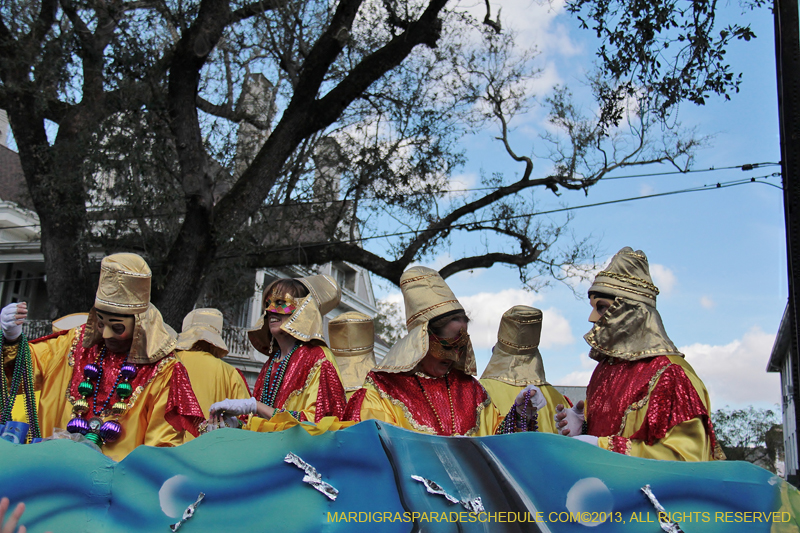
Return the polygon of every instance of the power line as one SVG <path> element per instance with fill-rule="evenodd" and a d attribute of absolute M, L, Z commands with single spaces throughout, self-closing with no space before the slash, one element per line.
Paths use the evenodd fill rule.
<path fill-rule="evenodd" d="M 601 206 L 693 192 L 710 191 L 754 183 L 765 184 L 780 189 L 781 187 L 765 181 L 757 181 L 773 177 L 780 176 L 780 172 L 769 175 L 703 185 L 697 187 L 620 199 L 611 200 L 576 206 L 571 206 L 533 213 L 522 214 L 509 217 L 495 218 L 449 225 L 441 230 L 462 229 L 479 224 L 494 223 L 506 220 L 545 215 Z M 334 242 L 315 243 L 303 244 L 302 248 L 311 248 L 333 246 L 344 244 L 353 244 L 371 240 L 410 235 L 415 235 L 423 232 L 424 230 L 405 231 L 346 240 L 341 240 Z M 278 252 L 295 250 L 297 247 L 286 247 L 282 248 L 272 248 L 271 251 Z M 240 257 L 241 256 L 220 256 L 221 259 Z M 249 256 L 258 254 L 245 254 Z"/>
<path fill-rule="evenodd" d="M 779 166 L 781 163 L 767 162 L 719 167 L 711 167 L 704 169 L 697 169 L 682 171 L 670 171 L 666 172 L 603 177 L 601 181 L 672 175 L 680 175 L 739 169 L 743 171 L 748 171 L 769 166 Z M 445 193 L 491 191 L 496 191 L 499 187 L 482 187 L 478 188 L 452 189 L 440 189 L 432 191 L 421 191 L 405 193 L 405 196 L 416 196 L 429 195 L 433 193 Z M 125 217 L 105 218 L 100 221 L 111 221 L 134 220 L 142 217 L 153 218 L 180 217 L 180 214 L 170 213 L 150 213 L 152 214 Z M 331 203 L 330 201 L 316 200 L 305 202 L 288 202 L 283 204 L 264 206 L 270 209 L 319 205 Z M 2 226 L 0 229 L 16 229 L 40 227 L 41 223 L 24 225 Z M 360 200 L 375 200 L 381 198 L 373 196 L 365 196 Z M 780 173 L 774 173 L 768 176 L 761 176 L 753 179 L 780 176 Z M 781 187 L 768 183 L 761 182 L 780 189 Z M 354 201 L 345 199 L 338 202 Z"/>

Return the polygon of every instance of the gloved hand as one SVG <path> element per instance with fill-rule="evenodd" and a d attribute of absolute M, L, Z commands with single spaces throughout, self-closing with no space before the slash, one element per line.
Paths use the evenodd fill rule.
<path fill-rule="evenodd" d="M 20 303 L 11 303 L 4 307 L 0 313 L 0 326 L 3 332 L 4 340 L 11 342 L 15 341 L 21 336 L 22 330 L 22 325 L 27 316 L 27 305 L 24 301 Z"/>
<path fill-rule="evenodd" d="M 562 435 L 573 436 L 580 436 L 584 420 L 584 403 L 581 399 L 575 406 L 570 409 L 565 408 L 561 403 L 556 406 L 556 413 L 554 417 L 557 427 Z"/>
<path fill-rule="evenodd" d="M 525 407 L 525 397 L 527 392 L 530 392 L 529 403 L 527 411 L 530 416 L 547 405 L 547 401 L 538 386 L 534 385 L 529 385 L 519 393 L 515 400 L 515 408 L 518 415 L 523 415 L 526 410 Z"/>
<path fill-rule="evenodd" d="M 241 415 L 256 414 L 257 410 L 257 400 L 252 397 L 248 399 L 228 399 L 212 404 L 209 409 L 211 419 L 217 415 L 221 415 L 227 427 L 239 427 L 236 421 L 236 417 Z"/>
<path fill-rule="evenodd" d="M 578 435 L 572 438 L 579 440 L 583 442 L 585 442 L 594 446 L 598 446 L 598 437 L 590 435 Z"/>

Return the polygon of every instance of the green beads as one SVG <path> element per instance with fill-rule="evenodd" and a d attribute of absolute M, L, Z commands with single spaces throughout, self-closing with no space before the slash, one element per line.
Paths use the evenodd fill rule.
<path fill-rule="evenodd" d="M 83 396 L 86 397 L 90 396 L 94 391 L 94 387 L 92 383 L 88 381 L 83 381 L 79 384 L 78 389 L 79 393 Z"/>
<path fill-rule="evenodd" d="M 122 399 L 128 398 L 133 392 L 131 384 L 126 382 L 118 384 L 117 391 L 118 396 Z"/>
<path fill-rule="evenodd" d="M 86 438 L 94 443 L 98 446 L 100 447 L 104 444 L 103 443 L 102 439 L 99 434 L 91 432 L 90 432 L 85 435 Z"/>

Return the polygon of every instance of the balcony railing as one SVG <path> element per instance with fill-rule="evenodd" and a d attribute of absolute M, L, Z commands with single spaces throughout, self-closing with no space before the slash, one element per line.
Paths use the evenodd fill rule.
<path fill-rule="evenodd" d="M 228 348 L 230 355 L 243 358 L 249 358 L 251 346 L 247 332 L 249 328 L 232 326 L 224 326 L 222 333 L 222 337 Z"/>
<path fill-rule="evenodd" d="M 27 339 L 32 340 L 53 333 L 52 325 L 52 321 L 48 320 L 27 320 L 23 325 L 23 332 L 26 336 Z"/>
<path fill-rule="evenodd" d="M 247 359 L 250 357 L 251 345 L 246 331 L 250 328 L 230 326 L 223 327 L 222 335 L 223 339 L 228 347 L 230 355 Z M 52 322 L 49 320 L 28 320 L 23 325 L 23 331 L 28 339 L 32 340 L 52 333 Z"/>

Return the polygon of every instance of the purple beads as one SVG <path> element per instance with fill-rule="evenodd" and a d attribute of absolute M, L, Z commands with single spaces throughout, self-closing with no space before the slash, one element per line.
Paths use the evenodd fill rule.
<path fill-rule="evenodd" d="M 90 430 L 89 425 L 87 421 L 81 418 L 74 418 L 68 422 L 67 427 L 67 431 L 71 433 L 79 433 L 85 435 Z"/>
<path fill-rule="evenodd" d="M 83 373 L 87 380 L 93 381 L 97 379 L 100 373 L 99 367 L 93 363 L 89 363 L 84 366 Z"/>
<path fill-rule="evenodd" d="M 123 379 L 128 380 L 132 379 L 136 374 L 137 371 L 136 366 L 130 363 L 125 363 L 120 370 L 120 374 Z"/>
<path fill-rule="evenodd" d="M 122 426 L 118 422 L 114 421 L 106 421 L 100 428 L 99 433 L 103 440 L 110 443 L 116 441 L 120 437 L 122 430 Z"/>

